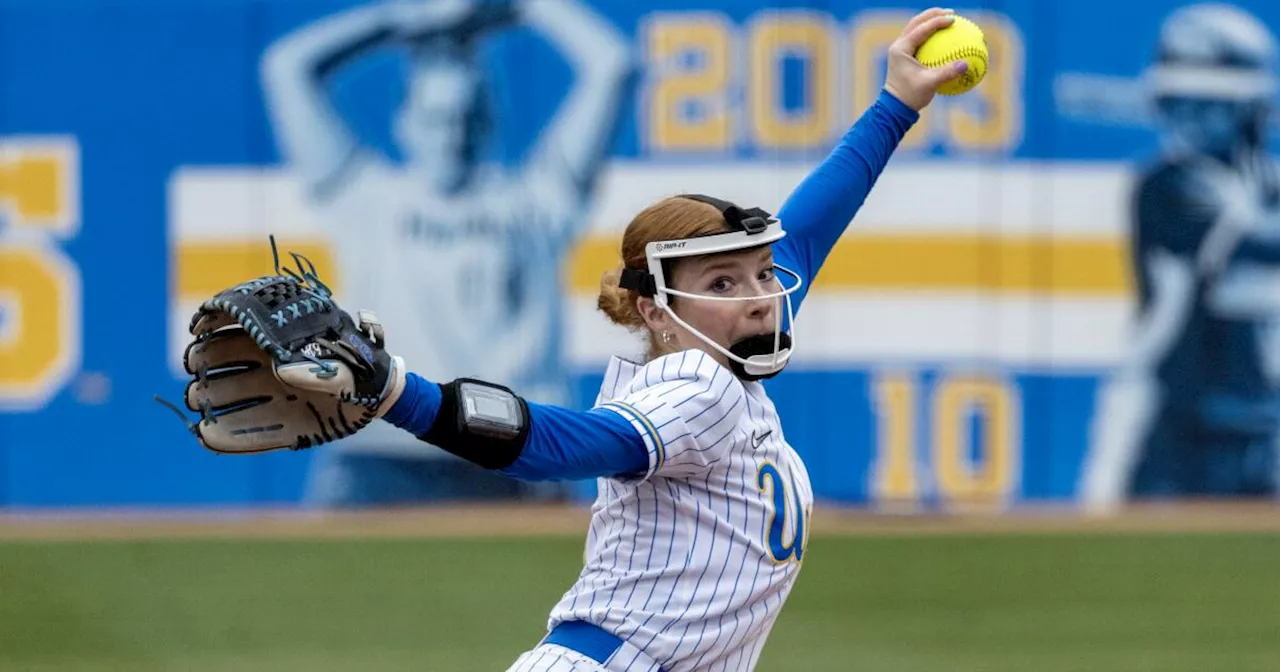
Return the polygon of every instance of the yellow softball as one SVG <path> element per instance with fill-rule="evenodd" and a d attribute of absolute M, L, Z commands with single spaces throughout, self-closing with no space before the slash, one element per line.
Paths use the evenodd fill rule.
<path fill-rule="evenodd" d="M 942 66 L 961 59 L 967 60 L 969 65 L 968 70 L 961 76 L 944 84 L 938 89 L 939 94 L 951 96 L 963 93 L 975 87 L 982 81 L 988 66 L 988 48 L 982 31 L 976 23 L 957 15 L 951 25 L 937 31 L 926 40 L 916 52 L 915 57 L 920 63 L 930 68 Z"/>

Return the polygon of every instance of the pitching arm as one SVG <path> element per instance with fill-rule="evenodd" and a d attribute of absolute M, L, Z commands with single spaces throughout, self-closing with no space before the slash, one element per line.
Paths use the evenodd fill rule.
<path fill-rule="evenodd" d="M 932 101 L 940 87 L 964 74 L 968 66 L 965 59 L 930 69 L 916 60 L 915 55 L 931 36 L 957 19 L 950 10 L 932 8 L 914 15 L 888 49 L 885 80 L 881 93 L 823 164 L 794 191 L 778 214 L 789 235 L 775 247 L 775 254 L 795 265 L 794 270 L 810 281 L 804 284 L 808 288 L 833 246 L 863 202 L 892 154 L 908 130 L 919 119 L 919 112 Z M 798 304 L 805 297 L 792 295 L 793 304 Z"/>
<path fill-rule="evenodd" d="M 791 297 L 797 312 L 814 278 L 835 244 L 864 202 L 898 144 L 920 115 L 887 91 L 882 91 L 875 102 L 844 136 L 841 142 L 815 170 L 809 174 L 788 197 L 777 215 L 788 235 L 774 245 L 775 263 L 793 270 L 804 278 L 804 286 Z"/>

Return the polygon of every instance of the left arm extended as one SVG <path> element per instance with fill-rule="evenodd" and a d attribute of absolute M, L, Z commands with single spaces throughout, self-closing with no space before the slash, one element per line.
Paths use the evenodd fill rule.
<path fill-rule="evenodd" d="M 504 475 L 528 481 L 571 480 L 644 474 L 649 466 L 648 451 L 629 421 L 618 414 L 604 409 L 577 411 L 527 401 L 529 416 L 528 433 L 514 461 L 504 465 L 488 465 Z M 410 372 L 401 395 L 383 419 L 425 440 L 435 425 L 444 401 L 441 386 Z"/>

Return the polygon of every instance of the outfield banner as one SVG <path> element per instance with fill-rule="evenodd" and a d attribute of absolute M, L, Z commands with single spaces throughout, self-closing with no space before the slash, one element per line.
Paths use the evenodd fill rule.
<path fill-rule="evenodd" d="M 696 190 L 775 211 L 880 91 L 886 49 L 916 8 L 843 0 L 817 2 L 556 0 L 475 3 L 231 0 L 158 3 L 139 0 L 0 0 L 0 72 L 7 96 L 0 112 L 0 460 L 0 506 L 340 504 L 383 484 L 368 465 L 438 458 L 439 452 L 386 425 L 322 450 L 233 458 L 205 453 L 152 394 L 179 400 L 189 317 L 204 296 L 272 268 L 268 235 L 314 262 L 344 307 L 374 309 L 386 325 L 391 349 L 433 380 L 469 375 L 506 383 L 535 401 L 588 407 L 610 354 L 640 355 L 639 337 L 609 324 L 594 306 L 602 273 L 617 264 L 619 236 L 633 214 L 662 197 Z M 938 98 L 908 135 L 819 277 L 799 317 L 798 353 L 786 373 L 768 383 L 791 443 L 807 461 L 818 498 L 915 510 L 1044 502 L 1113 503 L 1134 496 L 1256 495 L 1274 492 L 1280 407 L 1280 345 L 1271 232 L 1280 191 L 1267 157 L 1280 6 L 1260 0 L 1208 7 L 1158 0 L 1122 3 L 1010 0 L 956 8 L 984 28 L 991 61 L 985 82 L 966 96 Z M 407 499 L 436 487 L 427 481 L 394 488 Z"/>

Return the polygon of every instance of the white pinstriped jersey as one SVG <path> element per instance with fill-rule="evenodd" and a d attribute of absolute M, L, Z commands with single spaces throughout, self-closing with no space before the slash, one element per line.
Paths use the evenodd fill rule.
<path fill-rule="evenodd" d="M 649 452 L 649 472 L 635 479 L 601 478 L 586 545 L 585 566 L 578 580 L 551 612 L 549 627 L 568 620 L 584 620 L 607 629 L 658 662 L 668 672 L 695 670 L 751 670 L 796 578 L 807 537 L 813 495 L 805 466 L 784 438 L 775 409 L 759 382 L 742 382 L 705 352 L 691 350 L 662 357 L 642 366 L 615 357 L 610 363 L 596 405 L 626 417 L 643 437 Z M 605 666 L 609 670 L 627 670 L 633 667 L 622 651 Z"/>

